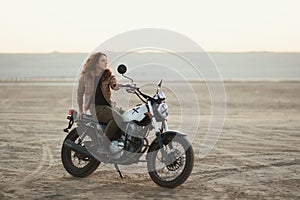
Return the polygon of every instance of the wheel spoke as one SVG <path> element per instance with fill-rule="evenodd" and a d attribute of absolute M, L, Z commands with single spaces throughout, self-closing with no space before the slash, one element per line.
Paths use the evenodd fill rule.
<path fill-rule="evenodd" d="M 99 165 L 101 163 L 93 157 L 89 157 L 82 154 L 78 153 L 71 149 L 66 146 L 64 141 L 62 148 L 61 157 L 64 168 L 72 175 L 76 177 L 85 177 L 89 175 L 95 171 Z M 70 140 L 76 144 L 85 147 L 84 143 L 85 139 L 92 138 L 87 134 L 79 139 L 79 135 L 77 131 L 77 128 L 73 128 L 69 133 L 65 139 L 65 141 Z"/>
<path fill-rule="evenodd" d="M 160 186 L 168 188 L 174 188 L 180 185 L 185 182 L 190 175 L 192 171 L 194 162 L 194 154 L 193 149 L 190 144 L 186 138 L 181 136 L 175 137 L 172 135 L 166 135 L 164 139 L 165 144 L 164 147 L 164 154 L 166 154 L 164 158 L 163 157 L 161 150 L 158 143 L 149 148 L 151 154 L 148 154 L 147 164 L 148 166 L 150 176 L 153 181 Z"/>
<path fill-rule="evenodd" d="M 176 141 L 171 141 L 169 144 L 164 146 L 164 150 L 165 150 L 167 154 L 167 158 L 163 159 L 160 151 L 157 153 L 155 161 L 155 166 L 156 172 L 159 177 L 164 180 L 169 181 L 176 179 L 182 172 L 186 161 L 185 156 L 185 151 L 183 145 Z"/>
<path fill-rule="evenodd" d="M 73 165 L 78 168 L 83 168 L 90 163 L 89 162 L 90 159 L 86 158 L 86 157 L 79 154 L 73 151 L 70 152 L 73 154 L 72 159 L 72 161 L 71 159 Z M 85 140 L 83 140 L 79 138 L 78 138 L 73 142 L 79 145 L 83 143 L 85 141 L 89 139 L 85 138 L 83 139 Z"/>

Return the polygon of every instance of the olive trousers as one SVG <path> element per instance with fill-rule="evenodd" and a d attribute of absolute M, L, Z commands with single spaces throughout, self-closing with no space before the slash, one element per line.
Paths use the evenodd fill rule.
<path fill-rule="evenodd" d="M 121 137 L 121 130 L 123 122 L 121 114 L 121 113 L 125 111 L 120 110 L 119 112 L 109 106 L 105 105 L 91 105 L 90 111 L 93 116 L 98 119 L 99 123 L 100 123 L 106 124 L 106 129 L 105 127 L 104 133 L 110 141 L 117 140 Z"/>

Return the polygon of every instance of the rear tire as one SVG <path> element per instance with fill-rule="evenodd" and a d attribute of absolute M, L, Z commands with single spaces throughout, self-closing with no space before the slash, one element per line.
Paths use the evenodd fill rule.
<path fill-rule="evenodd" d="M 85 177 L 93 173 L 98 167 L 100 163 L 99 161 L 92 157 L 89 157 L 81 155 L 77 153 L 66 147 L 63 142 L 61 153 L 61 157 L 62 163 L 67 172 L 76 177 Z M 78 136 L 76 128 L 75 128 L 70 131 L 70 132 L 65 139 L 66 140 L 68 139 L 72 141 L 77 144 L 79 143 L 78 140 Z"/>

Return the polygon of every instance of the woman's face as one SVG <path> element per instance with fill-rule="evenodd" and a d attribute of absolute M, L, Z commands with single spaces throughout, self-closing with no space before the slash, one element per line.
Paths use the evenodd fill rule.
<path fill-rule="evenodd" d="M 106 69 L 108 65 L 108 61 L 106 56 L 104 55 L 103 55 L 99 58 L 98 67 L 99 69 L 104 70 Z"/>

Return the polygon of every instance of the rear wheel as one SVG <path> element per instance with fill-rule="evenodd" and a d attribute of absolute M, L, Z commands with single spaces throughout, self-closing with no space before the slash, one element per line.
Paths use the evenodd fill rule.
<path fill-rule="evenodd" d="M 166 154 L 165 158 L 162 154 L 158 143 L 156 143 L 150 147 L 147 157 L 147 163 L 149 174 L 152 180 L 158 185 L 162 187 L 170 188 L 174 188 L 180 185 L 185 182 L 191 173 L 193 168 L 194 162 L 194 155 L 192 147 L 189 142 L 185 137 L 182 136 L 166 135 L 163 141 L 164 146 L 164 150 Z"/>
<path fill-rule="evenodd" d="M 61 157 L 63 165 L 67 172 L 76 177 L 85 177 L 89 175 L 95 171 L 99 165 L 100 163 L 99 161 L 92 157 L 88 157 L 81 154 L 77 153 L 64 145 L 64 143 L 63 142 L 61 153 Z M 68 139 L 77 144 L 82 145 L 82 142 L 79 137 L 77 133 L 76 128 L 74 128 L 67 136 L 65 139 L 66 140 Z"/>

